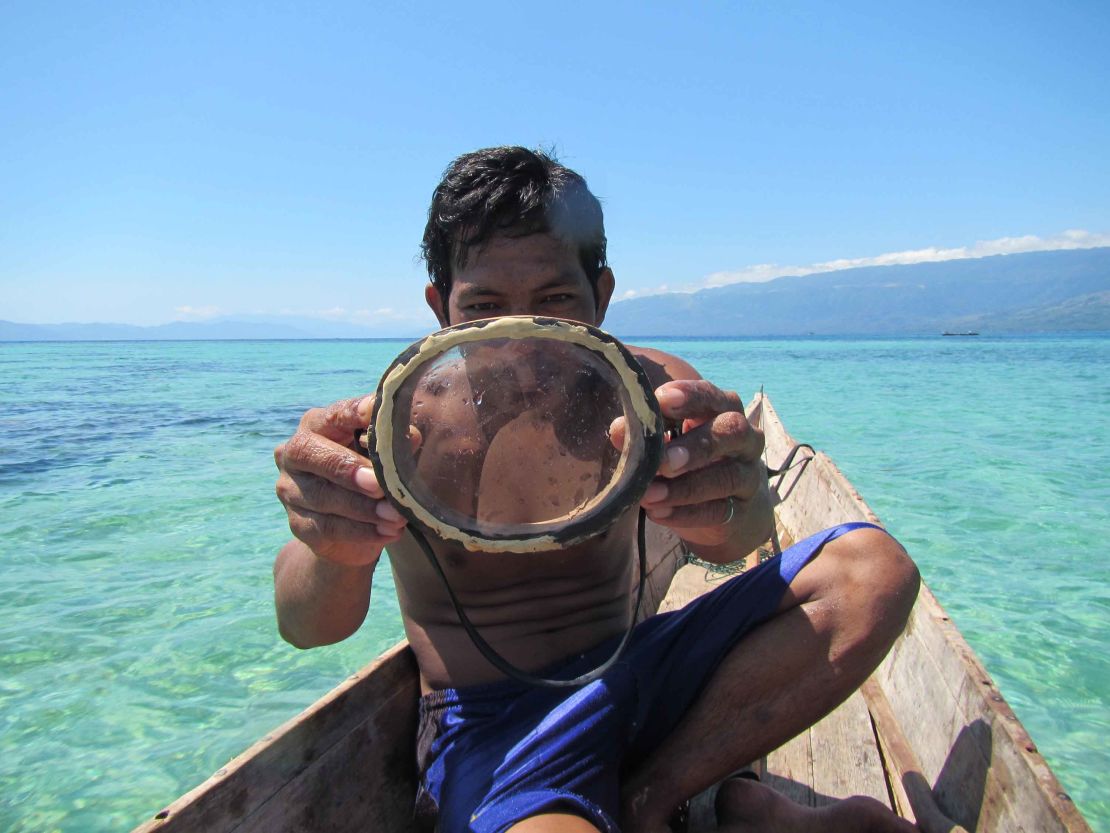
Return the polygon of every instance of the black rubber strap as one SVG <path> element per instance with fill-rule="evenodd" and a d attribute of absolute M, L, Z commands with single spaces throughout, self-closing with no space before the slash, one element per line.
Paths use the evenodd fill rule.
<path fill-rule="evenodd" d="M 798 452 L 803 449 L 807 449 L 814 454 L 816 454 L 815 450 L 809 443 L 800 443 L 793 446 L 783 461 L 778 468 L 766 467 L 768 477 L 784 474 L 788 470 L 793 467 L 793 461 Z M 804 462 L 809 462 L 807 458 Z"/>
<path fill-rule="evenodd" d="M 636 599 L 630 623 L 614 653 L 603 663 L 587 673 L 571 679 L 552 679 L 536 676 L 516 667 L 505 659 L 483 638 L 467 616 L 437 558 L 423 533 L 414 525 L 410 525 L 409 529 L 443 583 L 462 625 L 483 657 L 500 671 L 513 679 L 532 686 L 552 688 L 575 687 L 584 685 L 598 679 L 615 664 L 626 647 L 636 623 L 646 581 L 646 512 L 640 507 L 638 520 L 637 543 L 639 554 L 639 581 Z"/>

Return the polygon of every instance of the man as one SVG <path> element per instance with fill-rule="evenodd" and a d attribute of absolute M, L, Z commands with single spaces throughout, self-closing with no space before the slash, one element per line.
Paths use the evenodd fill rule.
<path fill-rule="evenodd" d="M 623 661 L 601 680 L 577 690 L 532 689 L 505 678 L 473 646 L 441 586 L 351 438 L 368 425 L 372 397 L 360 397 L 308 412 L 295 435 L 274 452 L 280 472 L 277 488 L 294 535 L 274 563 L 280 633 L 298 648 L 337 642 L 355 632 L 367 613 L 373 571 L 387 546 L 407 633 L 420 668 L 423 692 L 419 749 L 422 782 L 417 811 L 446 830 L 666 831 L 668 819 L 680 803 L 791 738 L 843 701 L 877 665 L 903 626 L 917 592 L 918 574 L 899 544 L 877 528 L 838 529 L 724 585 L 679 613 L 653 617 L 639 625 Z M 424 297 L 442 325 L 502 315 L 537 314 L 601 325 L 614 289 L 600 206 L 580 176 L 542 154 L 519 148 L 492 148 L 464 155 L 451 164 L 434 194 L 422 247 L 431 277 Z M 431 542 L 465 608 L 486 640 L 506 659 L 527 671 L 577 674 L 599 664 L 625 627 L 632 607 L 636 513 L 630 511 L 602 536 L 544 557 L 470 552 L 438 540 Z M 679 358 L 652 349 L 631 348 L 648 374 L 665 417 L 684 422 L 685 432 L 668 444 L 664 462 L 641 502 L 652 522 L 673 529 L 700 558 L 724 563 L 742 557 L 768 538 L 773 522 L 762 460 L 762 434 L 747 423 L 737 394 L 717 389 Z M 730 830 L 913 830 L 875 803 L 853 799 L 820 811 L 802 809 L 759 784 L 734 779 L 721 794 L 719 817 Z"/>

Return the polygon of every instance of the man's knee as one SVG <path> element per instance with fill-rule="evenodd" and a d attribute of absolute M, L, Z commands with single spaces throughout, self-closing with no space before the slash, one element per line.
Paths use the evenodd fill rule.
<path fill-rule="evenodd" d="M 826 546 L 827 554 L 836 561 L 834 579 L 838 576 L 846 592 L 882 603 L 890 615 L 899 615 L 903 623 L 911 610 L 920 586 L 920 575 L 916 566 L 903 547 L 891 535 L 876 529 L 864 528 L 850 531 Z"/>
<path fill-rule="evenodd" d="M 847 632 L 856 631 L 856 640 L 890 642 L 903 630 L 916 598 L 920 584 L 920 573 L 902 546 L 892 537 L 879 529 L 863 528 L 850 531 L 825 545 L 821 552 L 798 575 L 790 589 L 799 603 L 819 606 L 831 614 Z"/>
<path fill-rule="evenodd" d="M 599 828 L 580 816 L 571 814 L 555 813 L 542 814 L 544 815 L 530 817 L 516 824 L 509 829 L 508 833 L 599 833 Z"/>

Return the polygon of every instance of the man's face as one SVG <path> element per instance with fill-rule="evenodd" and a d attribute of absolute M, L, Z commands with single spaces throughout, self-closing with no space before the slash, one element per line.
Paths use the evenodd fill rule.
<path fill-rule="evenodd" d="M 465 267 L 455 268 L 445 318 L 441 294 L 430 284 L 426 291 L 427 301 L 443 326 L 478 319 L 509 315 L 538 315 L 569 319 L 597 326 L 602 322 L 614 286 L 612 272 L 605 268 L 599 278 L 596 296 L 572 246 L 549 234 L 538 233 L 520 237 L 496 236 L 483 247 L 471 250 Z"/>

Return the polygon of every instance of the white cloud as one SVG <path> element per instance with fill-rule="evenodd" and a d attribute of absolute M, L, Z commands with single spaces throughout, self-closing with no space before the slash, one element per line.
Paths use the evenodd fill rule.
<path fill-rule="evenodd" d="M 430 312 L 421 308 L 414 310 L 398 310 L 392 307 L 383 307 L 372 310 L 362 309 L 353 312 L 350 317 L 351 321 L 368 322 L 373 322 L 386 320 L 391 321 L 419 321 L 431 317 Z"/>
<path fill-rule="evenodd" d="M 764 282 L 785 276 L 798 276 L 868 266 L 903 265 L 1038 251 L 1050 251 L 1110 246 L 1110 234 L 1094 233 L 1083 230 L 1067 230 L 1060 234 L 1047 237 L 1028 235 L 976 242 L 972 245 L 949 248 L 930 247 L 882 254 L 870 257 L 835 259 L 805 266 L 781 266 L 777 264 L 758 264 L 738 270 L 717 272 L 707 276 L 698 288 L 721 286 L 743 282 Z"/>
<path fill-rule="evenodd" d="M 656 287 L 644 289 L 631 289 L 624 291 L 618 300 L 628 300 L 634 298 L 641 298 L 650 296 L 675 292 L 690 292 L 696 290 L 676 289 L 670 288 L 668 284 L 662 284 Z"/>
<path fill-rule="evenodd" d="M 720 286 L 733 283 L 744 282 L 764 282 L 791 275 L 809 274 L 817 270 L 812 267 L 782 266 L 775 264 L 756 264 L 739 270 L 716 272 L 706 277 L 703 282 L 704 286 Z"/>
<path fill-rule="evenodd" d="M 201 306 L 197 307 L 185 305 L 183 306 L 175 307 L 175 312 L 187 319 L 207 319 L 216 317 L 223 314 L 223 310 L 216 306 Z"/>

